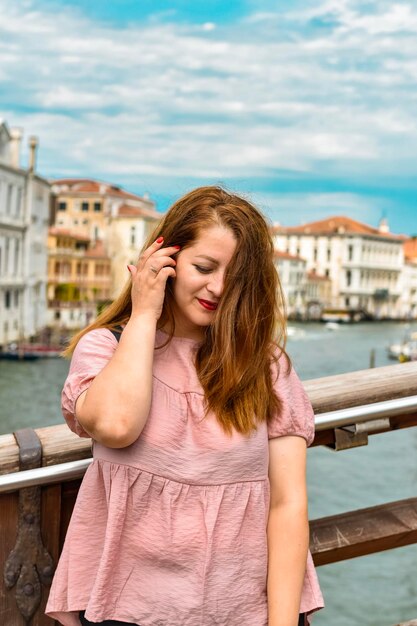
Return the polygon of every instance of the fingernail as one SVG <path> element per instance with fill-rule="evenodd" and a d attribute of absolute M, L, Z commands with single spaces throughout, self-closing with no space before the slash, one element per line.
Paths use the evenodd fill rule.
<path fill-rule="evenodd" d="M 181 249 L 181 246 L 176 245 L 174 246 L 173 247 L 179 250 Z"/>
<path fill-rule="evenodd" d="M 158 243 L 162 243 L 164 239 L 161 235 L 160 237 L 157 238 L 156 242 Z"/>
<path fill-rule="evenodd" d="M 131 270 L 128 264 L 127 267 L 127 268 L 130 273 L 131 273 Z"/>

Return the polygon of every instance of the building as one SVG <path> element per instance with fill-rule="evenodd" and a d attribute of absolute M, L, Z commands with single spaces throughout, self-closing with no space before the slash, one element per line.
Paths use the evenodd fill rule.
<path fill-rule="evenodd" d="M 89 179 L 60 179 L 53 182 L 52 188 L 54 195 L 51 216 L 51 225 L 87 236 L 92 241 L 101 240 L 111 260 L 111 297 L 115 298 L 121 290 L 127 279 L 126 264 L 137 262 L 140 251 L 146 239 L 162 216 L 156 211 L 154 203 L 146 196 L 139 196 L 126 191 L 118 186 Z"/>
<path fill-rule="evenodd" d="M 327 309 L 331 306 L 332 288 L 330 277 L 320 275 L 313 271 L 307 272 L 307 278 L 305 286 L 305 318 L 312 320 L 317 320 L 321 319 L 323 310 Z"/>
<path fill-rule="evenodd" d="M 103 242 L 99 240 L 91 241 L 87 236 L 62 228 L 50 227 L 48 236 L 48 325 L 56 328 L 75 329 L 83 327 L 95 318 L 101 306 L 109 302 L 111 294 L 111 261 L 104 248 Z"/>
<path fill-rule="evenodd" d="M 27 170 L 21 166 L 20 157 L 22 134 L 21 129 L 10 129 L 5 122 L 0 120 L 0 346 L 36 335 L 46 325 L 46 313 L 47 257 L 46 242 L 49 216 L 50 194 L 50 183 L 36 173 L 36 163 L 38 140 L 34 137 L 29 138 L 29 162 Z"/>
<path fill-rule="evenodd" d="M 404 241 L 404 262 L 402 288 L 403 317 L 406 319 L 417 319 L 417 237 L 413 237 Z"/>
<path fill-rule="evenodd" d="M 274 263 L 277 268 L 285 298 L 286 310 L 288 316 L 299 316 L 304 313 L 305 307 L 306 265 L 306 261 L 301 257 L 277 250 L 274 251 Z"/>
<path fill-rule="evenodd" d="M 305 258 L 307 265 L 307 271 L 329 278 L 332 286 L 331 297 L 331 307 L 347 310 L 363 311 L 377 318 L 401 317 L 401 303 L 402 271 L 404 263 L 404 253 L 403 248 L 404 236 L 391 234 L 386 220 L 382 220 L 378 229 L 344 216 L 336 216 L 294 227 L 273 226 L 273 235 L 276 249 Z"/>

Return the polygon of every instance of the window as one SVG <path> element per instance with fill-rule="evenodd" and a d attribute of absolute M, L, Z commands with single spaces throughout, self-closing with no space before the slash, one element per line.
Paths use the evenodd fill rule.
<path fill-rule="evenodd" d="M 9 270 L 9 245 L 10 247 L 9 239 L 7 236 L 5 239 L 5 258 L 4 262 L 5 268 L 4 267 L 6 276 L 7 275 Z"/>
<path fill-rule="evenodd" d="M 347 297 L 345 299 L 345 306 L 348 307 L 350 306 L 350 299 L 351 298 Z"/>
<path fill-rule="evenodd" d="M 353 245 L 349 245 L 348 248 L 348 260 L 351 261 L 353 260 Z"/>
<path fill-rule="evenodd" d="M 61 211 L 65 211 L 67 208 L 67 203 L 63 201 L 58 203 L 58 210 Z"/>
<path fill-rule="evenodd" d="M 12 184 L 8 184 L 7 191 L 6 211 L 6 214 L 10 214 L 11 212 L 12 198 L 13 190 L 13 186 Z"/>
<path fill-rule="evenodd" d="M 10 308 L 11 300 L 11 293 L 8 289 L 6 292 L 5 290 L 4 298 L 5 308 L 8 309 Z"/>
<path fill-rule="evenodd" d="M 327 251 L 327 261 L 330 261 L 331 259 L 331 248 L 328 248 Z"/>
<path fill-rule="evenodd" d="M 347 270 L 346 275 L 346 283 L 348 287 L 351 286 L 352 278 L 352 272 L 349 270 Z"/>
<path fill-rule="evenodd" d="M 316 247 L 315 246 L 313 253 L 314 257 L 314 261 L 317 261 L 317 256 L 318 252 Z"/>
<path fill-rule="evenodd" d="M 100 212 L 101 210 L 101 202 L 94 202 L 94 211 L 96 212 Z"/>
<path fill-rule="evenodd" d="M 136 230 L 135 226 L 131 226 L 130 233 L 130 243 L 133 247 L 136 243 Z"/>
<path fill-rule="evenodd" d="M 20 252 L 19 243 L 20 243 L 18 239 L 16 239 L 15 242 L 15 250 L 14 269 L 14 274 L 16 275 L 18 274 L 19 266 L 19 256 Z"/>
<path fill-rule="evenodd" d="M 330 271 L 331 270 L 327 269 L 325 271 L 325 276 L 328 277 L 330 276 Z"/>
<path fill-rule="evenodd" d="M 16 217 L 18 217 L 19 216 L 21 211 L 22 197 L 22 188 L 19 187 L 17 191 L 16 213 Z"/>
<path fill-rule="evenodd" d="M 89 203 L 87 202 L 82 202 L 81 206 L 81 210 L 84 211 L 84 212 L 89 210 Z"/>
<path fill-rule="evenodd" d="M 19 304 L 19 292 L 16 290 L 14 293 L 14 306 L 17 308 Z"/>

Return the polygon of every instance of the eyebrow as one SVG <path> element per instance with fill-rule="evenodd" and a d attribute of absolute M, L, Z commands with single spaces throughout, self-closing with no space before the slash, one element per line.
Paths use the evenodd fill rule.
<path fill-rule="evenodd" d="M 209 256 L 205 255 L 197 255 L 197 258 L 203 258 L 208 260 L 212 262 L 217 265 L 220 263 L 215 259 Z"/>

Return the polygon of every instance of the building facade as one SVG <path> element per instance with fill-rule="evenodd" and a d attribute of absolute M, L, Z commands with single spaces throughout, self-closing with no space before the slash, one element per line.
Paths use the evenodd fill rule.
<path fill-rule="evenodd" d="M 27 170 L 20 165 L 20 152 L 22 133 L 19 129 L 9 129 L 6 123 L 0 120 L 0 346 L 4 346 L 11 342 L 27 339 L 35 335 L 45 326 L 47 313 L 46 298 L 47 272 L 47 257 L 46 242 L 49 216 L 50 194 L 50 186 L 48 181 L 36 174 L 37 139 L 33 136 L 29 140 L 29 164 Z"/>
<path fill-rule="evenodd" d="M 148 197 L 132 194 L 115 185 L 88 179 L 60 179 L 53 182 L 52 188 L 54 195 L 51 214 L 51 224 L 59 228 L 64 228 L 88 237 L 92 241 L 101 240 L 105 250 L 111 260 L 111 297 L 115 298 L 121 291 L 128 277 L 126 267 L 127 263 L 136 263 L 141 249 L 147 237 L 162 216 L 155 208 L 155 204 Z"/>
<path fill-rule="evenodd" d="M 390 234 L 387 222 L 383 220 L 377 229 L 347 217 L 337 216 L 295 227 L 274 226 L 273 235 L 276 249 L 305 258 L 308 271 L 329 278 L 332 286 L 330 307 L 339 309 L 363 311 L 377 318 L 391 318 L 401 317 L 402 311 L 401 297 L 402 289 L 402 274 L 404 263 L 403 236 Z"/>
<path fill-rule="evenodd" d="M 306 272 L 306 260 L 298 256 L 292 255 L 286 252 L 275 250 L 274 255 L 274 263 L 277 269 L 281 284 L 284 293 L 286 310 L 288 316 L 295 317 L 303 315 L 305 306 Z"/>
<path fill-rule="evenodd" d="M 62 228 L 50 227 L 48 235 L 48 326 L 55 328 L 76 329 L 87 326 L 97 315 L 99 308 L 110 300 L 111 292 L 111 262 L 100 240 L 91 241 L 87 236 Z"/>

